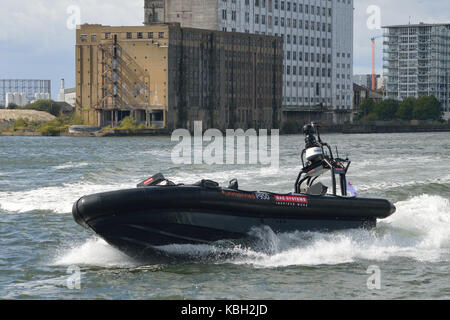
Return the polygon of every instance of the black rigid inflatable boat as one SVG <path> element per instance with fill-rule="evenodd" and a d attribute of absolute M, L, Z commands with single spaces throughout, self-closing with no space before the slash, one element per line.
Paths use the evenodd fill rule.
<path fill-rule="evenodd" d="M 114 247 L 133 256 L 141 256 L 154 253 L 159 246 L 174 244 L 201 244 L 224 240 L 242 239 L 247 237 L 253 227 L 268 226 L 276 233 L 299 231 L 331 231 L 354 228 L 375 228 L 378 219 L 386 218 L 395 212 L 395 208 L 388 200 L 351 197 L 347 196 L 346 174 L 351 161 L 332 157 L 331 147 L 321 141 L 317 126 L 313 124 L 305 128 L 306 140 L 306 147 L 302 154 L 303 167 L 296 182 L 294 193 L 283 194 L 261 191 L 250 192 L 239 190 L 237 180 L 232 180 L 227 188 L 222 188 L 215 181 L 203 180 L 193 185 L 177 185 L 158 174 L 143 182 L 133 189 L 96 194 L 83 197 L 73 205 L 73 215 L 76 222 L 82 226 L 93 231 Z M 327 171 L 331 171 L 333 190 L 332 194 L 327 194 L 327 187 L 319 183 L 314 184 L 315 180 Z M 341 195 L 337 195 L 336 175 L 340 176 Z M 319 138 L 318 142 L 312 133 L 317 133 Z"/>

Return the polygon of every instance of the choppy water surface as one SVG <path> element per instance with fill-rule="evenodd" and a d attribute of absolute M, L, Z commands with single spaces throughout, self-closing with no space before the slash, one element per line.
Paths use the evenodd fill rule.
<path fill-rule="evenodd" d="M 303 140 L 301 136 L 280 137 L 280 171 L 247 165 L 236 166 L 174 165 L 171 160 L 172 143 L 169 138 L 48 138 L 0 137 L 0 298 L 13 299 L 211 299 L 221 298 L 240 299 L 450 299 L 450 133 L 434 134 L 346 135 L 324 135 L 329 144 L 340 146 L 340 157 L 348 155 L 353 162 L 349 175 L 350 180 L 362 196 L 387 198 L 396 204 L 398 213 L 380 223 L 374 231 L 355 230 L 332 233 L 295 233 L 276 235 L 267 229 L 253 230 L 261 241 L 252 247 L 219 247 L 211 245 L 169 246 L 166 250 L 177 253 L 188 253 L 192 261 L 169 265 L 161 264 L 149 265 L 134 261 L 74 223 L 70 212 L 72 204 L 82 195 L 136 186 L 139 181 L 157 172 L 162 172 L 174 181 L 192 183 L 203 178 L 213 179 L 225 186 L 231 178 L 238 178 L 242 189 L 291 192 L 299 169 L 299 155 Z M 367 281 L 371 275 L 365 272 L 372 265 L 381 269 L 381 290 L 368 290 Z M 68 289 L 69 270 L 81 270 L 81 289 Z"/>

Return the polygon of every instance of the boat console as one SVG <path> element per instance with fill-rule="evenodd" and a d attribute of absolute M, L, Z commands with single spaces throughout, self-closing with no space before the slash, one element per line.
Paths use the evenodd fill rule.
<path fill-rule="evenodd" d="M 332 194 L 337 197 L 337 188 L 336 175 L 340 176 L 340 187 L 342 196 L 347 196 L 347 184 L 346 175 L 351 163 L 350 159 L 342 159 L 338 157 L 334 157 L 331 147 L 320 138 L 320 125 L 313 122 L 302 129 L 305 136 L 305 147 L 301 154 L 301 158 L 303 167 L 299 174 L 295 184 L 295 193 L 302 194 L 319 195 L 323 195 L 327 193 L 328 188 L 324 186 L 320 183 L 314 184 L 319 177 L 328 172 L 331 172 Z M 314 135 L 317 134 L 317 139 Z"/>

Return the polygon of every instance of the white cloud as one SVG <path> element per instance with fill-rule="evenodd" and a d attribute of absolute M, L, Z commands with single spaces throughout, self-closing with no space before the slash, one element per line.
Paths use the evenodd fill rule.
<path fill-rule="evenodd" d="M 3 57 L 9 53 L 26 50 L 30 57 L 34 55 L 48 55 L 48 59 L 52 59 L 52 55 L 66 55 L 69 63 L 73 60 L 73 48 L 75 41 L 75 31 L 67 29 L 67 20 L 69 16 L 66 9 L 72 5 L 79 6 L 81 13 L 81 23 L 97 23 L 109 25 L 140 25 L 143 21 L 143 10 L 144 0 L 10 0 L 0 0 L 0 11 L 2 15 L 0 22 L 0 43 L 3 53 Z M 423 0 L 354 0 L 355 9 L 354 46 L 355 65 L 354 69 L 355 73 L 371 73 L 371 37 L 382 33 L 382 30 L 368 30 L 367 25 L 368 15 L 366 11 L 369 6 L 374 5 L 379 6 L 381 10 L 381 25 L 398 24 L 407 24 L 411 18 L 411 23 L 426 22 L 445 22 L 450 23 L 450 2 L 446 0 L 435 0 L 431 1 Z M 383 40 L 377 39 L 377 72 L 382 72 Z"/>
<path fill-rule="evenodd" d="M 6 43 L 10 46 L 26 46 L 37 53 L 72 50 L 74 43 L 74 37 L 75 31 L 67 29 L 67 20 L 71 17 L 67 12 L 67 8 L 74 5 L 80 7 L 81 23 L 97 23 L 115 25 L 138 25 L 143 23 L 143 0 L 130 0 L 126 1 L 114 0 L 105 1 L 73 0 L 40 0 L 36 1 L 22 0 L 0 0 L 0 10 L 3 14 L 0 20 L 0 41 Z"/>

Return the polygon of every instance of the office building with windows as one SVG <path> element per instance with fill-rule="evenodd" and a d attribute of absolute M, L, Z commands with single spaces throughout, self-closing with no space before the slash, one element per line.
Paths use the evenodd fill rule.
<path fill-rule="evenodd" d="M 8 103 L 13 103 L 22 106 L 35 100 L 46 99 L 50 99 L 51 95 L 51 80 L 18 79 L 2 79 L 0 82 L 0 107 L 8 107 Z"/>
<path fill-rule="evenodd" d="M 387 77 L 387 81 L 385 93 L 386 98 L 402 100 L 408 97 L 418 97 L 426 95 L 435 96 L 442 104 L 444 111 L 450 112 L 450 24 L 422 24 L 414 24 L 391 26 L 385 26 L 384 55 L 384 73 Z"/>
<path fill-rule="evenodd" d="M 353 0 L 299 0 L 295 1 L 267 0 L 145 0 L 145 24 L 168 22 L 178 22 L 183 27 L 209 29 L 232 32 L 244 32 L 254 34 L 277 36 L 284 39 L 283 49 L 284 53 L 283 64 L 283 114 L 285 118 L 304 120 L 313 119 L 328 122 L 341 123 L 350 119 L 353 97 Z"/>

